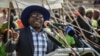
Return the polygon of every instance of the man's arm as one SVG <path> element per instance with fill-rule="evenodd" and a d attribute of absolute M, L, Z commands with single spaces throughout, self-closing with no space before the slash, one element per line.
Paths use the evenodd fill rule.
<path fill-rule="evenodd" d="M 13 40 L 9 40 L 6 44 L 5 47 L 5 51 L 9 53 L 14 51 L 16 47 L 17 41 L 16 44 Z"/>
<path fill-rule="evenodd" d="M 19 31 L 17 31 L 17 32 L 12 29 L 10 30 L 12 30 L 11 35 L 11 39 L 6 43 L 5 47 L 5 51 L 9 53 L 9 52 L 13 52 L 16 48 L 19 38 Z"/>

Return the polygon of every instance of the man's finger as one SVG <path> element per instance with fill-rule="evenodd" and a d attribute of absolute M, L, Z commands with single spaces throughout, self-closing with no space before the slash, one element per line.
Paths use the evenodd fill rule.
<path fill-rule="evenodd" d="M 14 34 L 15 31 L 12 27 L 11 29 Z"/>

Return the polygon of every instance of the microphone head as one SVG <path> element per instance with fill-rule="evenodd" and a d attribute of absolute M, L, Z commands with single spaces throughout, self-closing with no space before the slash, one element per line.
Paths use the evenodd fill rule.
<path fill-rule="evenodd" d="M 75 32 L 74 28 L 72 26 L 68 25 L 65 27 L 65 32 L 71 36 L 74 36 Z"/>
<path fill-rule="evenodd" d="M 75 29 L 71 26 L 67 25 L 65 28 L 65 30 L 68 34 L 71 30 L 73 30 Z"/>

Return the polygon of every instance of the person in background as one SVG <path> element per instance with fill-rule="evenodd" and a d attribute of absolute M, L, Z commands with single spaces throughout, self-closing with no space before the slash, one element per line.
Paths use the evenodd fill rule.
<path fill-rule="evenodd" d="M 100 4 L 100 0 L 94 0 L 94 5 L 99 5 Z"/>
<path fill-rule="evenodd" d="M 5 20 L 6 22 L 7 18 L 7 10 L 5 9 L 2 10 L 3 16 L 3 20 Z"/>
<path fill-rule="evenodd" d="M 88 26 L 91 25 L 91 22 L 90 19 L 88 19 L 85 17 L 85 8 L 84 7 L 79 7 L 78 11 L 83 18 L 81 18 L 79 15 L 76 20 L 77 21 L 77 23 L 74 20 L 72 24 L 73 24 L 77 26 L 77 23 L 79 24 L 80 27 L 83 29 L 87 30 L 87 31 L 92 32 L 92 28 Z M 90 39 L 89 39 L 94 41 L 94 37 L 92 37 L 92 34 L 88 33 L 88 32 L 84 31 L 83 32 L 86 38 Z M 78 30 L 80 32 L 79 28 L 77 28 L 75 27 L 76 30 Z M 88 24 L 90 24 L 88 25 Z M 83 19 L 84 18 L 84 19 Z M 80 34 L 80 33 L 79 34 Z"/>
<path fill-rule="evenodd" d="M 21 21 L 22 20 L 18 19 L 16 20 L 15 21 L 16 25 L 17 23 L 18 28 L 23 28 L 24 26 Z"/>
<path fill-rule="evenodd" d="M 96 22 L 95 25 L 97 25 L 97 28 L 95 29 L 99 35 L 100 33 L 100 10 L 98 9 L 94 9 L 94 13 L 93 18 L 95 21 Z M 100 36 L 97 36 L 97 44 L 99 44 L 100 46 Z"/>
<path fill-rule="evenodd" d="M 99 23 L 100 19 L 100 10 L 98 9 L 94 9 L 94 13 L 93 17 L 97 22 L 97 28 L 100 28 L 100 21 Z"/>
<path fill-rule="evenodd" d="M 7 19 L 7 10 L 5 9 L 2 10 L 2 15 L 0 17 L 0 28 L 2 26 L 3 22 L 5 22 Z"/>
<path fill-rule="evenodd" d="M 88 17 L 90 19 L 94 18 L 93 17 L 93 12 L 94 14 L 93 8 L 90 8 L 86 9 L 86 17 Z"/>
<path fill-rule="evenodd" d="M 5 43 L 7 42 L 7 38 L 8 26 L 8 22 L 9 24 L 9 28 L 12 29 L 10 28 L 16 29 L 17 28 L 17 24 L 13 21 L 14 17 L 13 19 L 14 15 L 14 11 L 15 10 L 11 9 L 10 20 L 11 21 L 7 21 L 3 22 L 3 23 L 0 29 L 1 30 L 2 38 L 5 38 Z M 8 18 L 7 20 L 9 20 Z"/>
<path fill-rule="evenodd" d="M 91 26 L 95 28 L 97 28 L 97 23 L 95 19 L 93 19 L 94 12 L 93 8 L 90 8 L 86 9 L 86 18 L 91 21 Z"/>

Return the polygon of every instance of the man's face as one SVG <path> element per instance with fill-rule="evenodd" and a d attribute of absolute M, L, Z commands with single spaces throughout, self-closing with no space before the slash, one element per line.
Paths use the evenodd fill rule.
<path fill-rule="evenodd" d="M 82 7 L 79 8 L 79 12 L 83 17 L 85 14 L 85 9 Z"/>
<path fill-rule="evenodd" d="M 29 20 L 28 21 L 31 26 L 35 28 L 39 28 L 43 26 L 44 18 L 43 20 L 43 15 L 38 11 L 33 11 L 30 15 Z"/>
<path fill-rule="evenodd" d="M 94 12 L 94 19 L 98 20 L 97 19 L 99 18 L 100 14 L 99 12 L 95 11 Z"/>
<path fill-rule="evenodd" d="M 85 15 L 91 19 L 93 16 L 93 12 L 89 12 Z"/>

